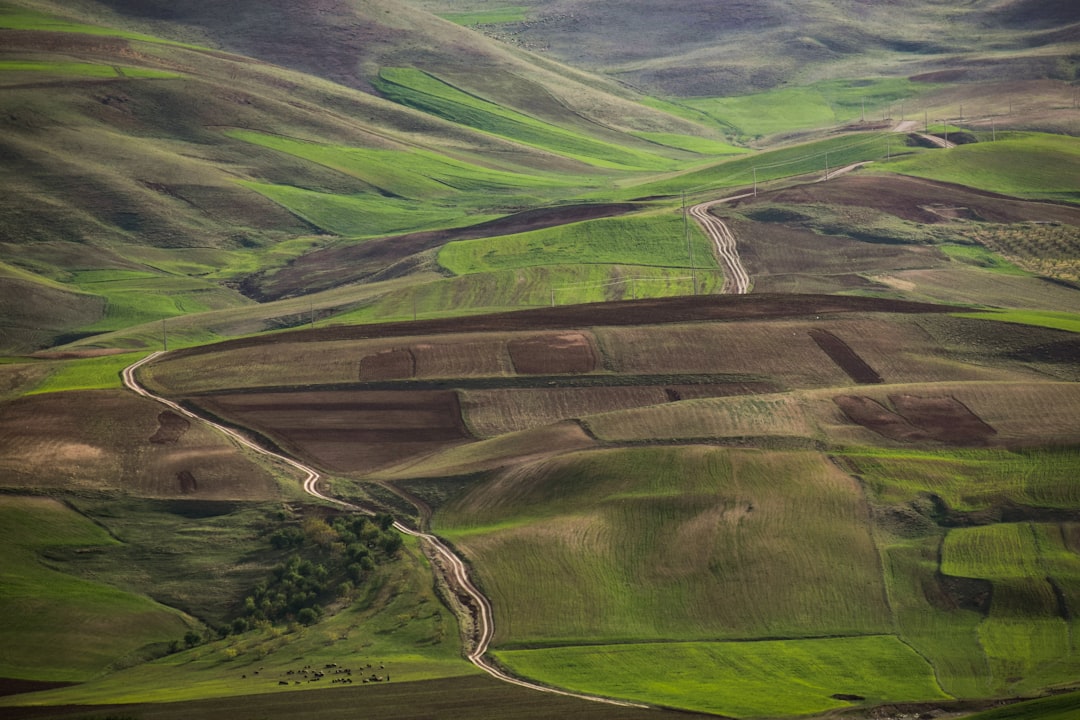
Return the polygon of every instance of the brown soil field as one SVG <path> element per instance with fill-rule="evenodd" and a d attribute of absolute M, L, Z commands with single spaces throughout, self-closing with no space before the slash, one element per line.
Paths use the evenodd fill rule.
<path fill-rule="evenodd" d="M 984 444 L 988 438 L 997 433 L 992 427 L 984 422 L 960 401 L 953 397 L 925 397 L 904 394 L 900 395 L 890 395 L 890 399 L 897 412 L 916 425 L 928 431 L 932 437 L 939 438 L 951 443 L 970 445 Z"/>
<path fill-rule="evenodd" d="M 958 363 L 941 341 L 922 328 L 916 316 L 842 316 L 809 320 L 750 321 L 739 323 L 701 323 L 632 328 L 610 327 L 593 330 L 613 371 L 623 373 L 736 373 L 755 375 L 776 385 L 804 388 L 846 385 L 852 381 L 845 369 L 855 372 L 859 357 L 865 366 L 857 371 L 857 381 L 909 382 L 1014 378 L 1009 370 Z M 812 329 L 832 335 L 837 353 L 841 351 L 840 339 L 848 349 L 841 360 L 831 357 L 808 331 Z"/>
<path fill-rule="evenodd" d="M 818 328 L 814 328 L 807 332 L 814 341 L 851 379 L 860 384 L 879 384 L 884 382 L 881 376 L 868 364 L 844 341 L 829 331 Z"/>
<path fill-rule="evenodd" d="M 453 241 L 487 238 L 518 233 L 587 220 L 618 216 L 639 208 L 635 204 L 617 204 L 578 205 L 530 210 L 476 225 L 461 228 L 415 233 L 366 241 L 358 244 L 315 251 L 298 258 L 271 276 L 252 276 L 243 283 L 242 289 L 245 294 L 262 301 L 304 294 L 375 276 L 392 278 L 395 264 L 413 255 L 439 247 Z"/>
<path fill-rule="evenodd" d="M 726 221 L 739 241 L 740 258 L 753 278 L 755 292 L 778 291 L 799 292 L 797 283 L 813 280 L 819 282 L 829 281 L 834 289 L 871 289 L 877 286 L 862 275 L 880 272 L 945 266 L 950 262 L 938 249 L 922 245 L 866 242 L 838 235 L 823 235 L 805 229 L 788 227 L 782 224 L 731 219 Z"/>
<path fill-rule="evenodd" d="M 320 342 L 449 334 L 576 329 L 584 327 L 646 325 L 710 321 L 739 321 L 874 312 L 922 314 L 954 312 L 963 309 L 956 306 L 905 301 L 885 298 L 855 296 L 762 294 L 758 295 L 707 295 L 625 301 L 533 309 L 497 314 L 369 325 L 337 326 L 298 330 L 272 336 L 240 338 L 210 345 L 179 349 L 169 354 L 171 360 L 250 347 L 271 346 L 285 342 Z"/>
<path fill-rule="evenodd" d="M 914 424 L 906 418 L 890 410 L 879 402 L 869 397 L 845 395 L 833 398 L 839 408 L 854 422 L 892 440 L 904 442 L 916 442 L 934 439 L 945 439 L 935 437 L 928 431 Z"/>
<path fill-rule="evenodd" d="M 178 442 L 183 435 L 187 432 L 191 424 L 188 419 L 173 412 L 168 410 L 161 412 L 158 416 L 159 428 L 149 439 L 150 443 L 168 444 Z"/>
<path fill-rule="evenodd" d="M 19 397 L 38 385 L 47 378 L 51 371 L 47 363 L 15 363 L 11 364 L 0 365 L 0 402 Z"/>
<path fill-rule="evenodd" d="M 1066 445 L 1080 443 L 1080 386 L 1076 383 L 994 383 L 948 388 L 948 392 L 979 418 L 993 428 L 996 434 L 986 439 L 990 444 L 1001 446 L 1031 446 Z"/>
<path fill-rule="evenodd" d="M 462 392 L 462 406 L 469 425 L 480 436 L 489 437 L 546 425 L 562 420 L 600 413 L 666 403 L 671 399 L 662 386 L 567 388 L 547 388 L 512 390 L 468 391 Z"/>
<path fill-rule="evenodd" d="M 457 337 L 419 342 L 410 347 L 416 359 L 416 378 L 439 378 L 499 376 L 514 374 L 504 337 L 481 335 L 479 336 Z"/>
<path fill-rule="evenodd" d="M 552 718 L 574 718 L 578 720 L 716 720 L 717 716 L 662 709 L 620 707 L 522 688 L 481 674 L 467 676 L 414 682 L 368 684 L 341 688 L 266 694 L 171 703 L 68 707 L 4 707 L 4 717 L 13 720 L 52 720 L 94 717 L 133 717 L 145 720 L 235 720 L 254 717 L 276 720 L 317 717 L 321 720 L 354 720 L 359 717 L 387 720 L 424 720 L 432 718 L 451 720 L 503 720 L 511 715 L 518 720 L 548 720 Z"/>
<path fill-rule="evenodd" d="M 883 440 L 904 443 L 944 443 L 962 446 L 1026 447 L 1072 445 L 1080 442 L 1080 427 L 1075 420 L 1080 414 L 1080 386 L 1074 382 L 990 382 L 919 384 L 902 387 L 865 388 L 860 395 L 834 396 L 831 404 L 841 409 L 831 420 L 826 406 L 814 401 L 811 406 L 817 421 L 833 443 L 879 445 Z"/>
<path fill-rule="evenodd" d="M 414 377 L 416 373 L 416 357 L 409 348 L 386 350 L 365 356 L 360 360 L 359 380 L 364 381 L 406 379 Z"/>
<path fill-rule="evenodd" d="M 161 405 L 122 391 L 81 391 L 28 396 L 0 406 L 0 485 L 23 488 L 78 490 L 119 490 L 136 496 L 152 498 L 192 497 L 203 500 L 260 500 L 281 497 L 276 480 L 269 471 L 216 432 L 194 423 L 183 429 L 184 418 L 161 411 Z"/>
<path fill-rule="evenodd" d="M 455 338 L 448 342 L 419 342 L 408 347 L 399 347 L 363 356 L 360 362 L 359 378 L 361 382 L 415 378 L 422 379 L 508 375 L 513 372 L 504 338 L 479 336 L 475 338 Z"/>
<path fill-rule="evenodd" d="M 507 345 L 515 368 L 519 374 L 563 374 L 588 373 L 598 369 L 600 358 L 590 339 L 585 334 L 578 332 L 549 334 L 512 340 Z"/>
<path fill-rule="evenodd" d="M 193 402 L 217 416 L 260 433 L 287 450 L 331 470 L 343 472 L 365 472 L 404 461 L 470 440 L 470 436 L 462 420 L 457 394 L 451 391 L 315 391 L 235 394 L 196 398 Z"/>
<path fill-rule="evenodd" d="M 927 224 L 941 223 L 958 216 L 998 223 L 1010 223 L 1026 221 L 1054 221 L 1080 226 L 1080 208 L 1044 202 L 1019 200 L 1015 198 L 956 185 L 906 176 L 865 174 L 856 173 L 842 176 L 827 183 L 815 183 L 774 191 L 759 193 L 758 198 L 746 198 L 733 203 L 734 208 L 759 202 L 836 204 L 873 208 L 907 220 Z"/>
<path fill-rule="evenodd" d="M 418 336 L 405 341 L 393 337 L 326 341 L 315 345 L 289 334 L 272 343 L 229 347 L 226 354 L 198 354 L 193 356 L 183 352 L 171 353 L 144 369 L 141 376 L 149 386 L 167 394 L 190 394 L 248 387 L 333 385 L 391 380 L 513 375 L 513 368 L 503 335 L 455 334 L 444 338 L 437 335 Z M 0 366 L 0 384 L 3 371 Z"/>

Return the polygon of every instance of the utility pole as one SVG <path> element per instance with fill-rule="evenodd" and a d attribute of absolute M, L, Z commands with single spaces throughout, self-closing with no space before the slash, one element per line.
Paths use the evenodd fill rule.
<path fill-rule="evenodd" d="M 553 286 L 552 285 L 550 293 L 550 298 L 551 308 L 555 307 L 555 290 Z"/>
<path fill-rule="evenodd" d="M 829 177 L 829 169 L 828 156 L 828 152 L 825 152 L 825 173 L 824 180 L 828 181 Z"/>
<path fill-rule="evenodd" d="M 924 133 L 928 133 L 928 111 L 924 110 Z"/>
<path fill-rule="evenodd" d="M 167 343 L 167 337 L 166 322 L 163 318 L 161 322 L 162 328 L 162 344 L 163 352 L 167 352 L 168 348 Z"/>
<path fill-rule="evenodd" d="M 313 301 L 309 301 L 309 312 L 310 324 L 311 328 L 315 328 L 314 317 Z"/>
<path fill-rule="evenodd" d="M 692 278 L 693 294 L 696 295 L 697 286 L 696 285 L 696 270 L 694 267 L 694 263 L 688 222 L 688 218 L 686 206 L 685 191 L 682 194 L 683 216 L 683 220 L 684 238 L 687 244 L 689 261 L 692 273 Z"/>
<path fill-rule="evenodd" d="M 753 193 L 754 197 L 757 197 L 757 175 L 756 166 L 753 169 Z"/>

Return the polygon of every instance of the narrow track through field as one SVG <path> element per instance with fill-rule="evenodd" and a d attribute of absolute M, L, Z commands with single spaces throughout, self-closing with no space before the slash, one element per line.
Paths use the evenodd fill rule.
<path fill-rule="evenodd" d="M 467 648 L 467 657 L 470 662 L 496 679 L 527 688 L 543 692 L 624 707 L 647 708 L 645 705 L 566 691 L 526 681 L 510 675 L 495 665 L 485 656 L 494 633 L 493 613 L 491 603 L 473 584 L 463 561 L 437 536 L 412 529 L 396 520 L 392 526 L 400 532 L 418 538 L 439 562 L 432 562 L 433 571 L 442 573 L 449 588 L 464 594 L 475 611 L 475 636 L 472 648 Z M 317 470 L 296 460 L 261 447 L 237 431 L 202 417 L 174 402 L 154 394 L 141 385 L 136 377 L 136 371 L 145 364 L 162 355 L 164 351 L 156 351 L 122 370 L 123 383 L 126 387 L 141 396 L 165 405 L 183 416 L 205 423 L 223 433 L 243 447 L 286 464 L 304 475 L 303 488 L 309 495 L 353 511 L 371 515 L 367 509 L 324 494 L 317 488 L 322 476 Z"/>
<path fill-rule="evenodd" d="M 709 212 L 711 207 L 718 204 L 752 196 L 753 192 L 740 195 L 709 201 L 695 205 L 690 208 L 690 213 L 699 224 L 712 241 L 723 266 L 725 280 L 720 291 L 725 294 L 747 294 L 750 288 L 750 278 L 740 259 L 734 235 L 724 222 Z"/>

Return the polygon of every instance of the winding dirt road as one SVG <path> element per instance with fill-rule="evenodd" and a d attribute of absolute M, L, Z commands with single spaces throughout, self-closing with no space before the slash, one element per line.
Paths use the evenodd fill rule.
<path fill-rule="evenodd" d="M 752 192 L 700 203 L 689 208 L 689 212 L 712 241 L 722 264 L 725 279 L 721 289 L 722 294 L 745 294 L 750 292 L 750 277 L 742 263 L 739 255 L 735 236 L 723 221 L 709 212 L 714 205 L 754 196 Z M 871 161 L 861 161 L 829 170 L 823 176 L 811 182 L 823 182 L 867 165 Z"/>
<path fill-rule="evenodd" d="M 692 206 L 689 211 L 694 218 L 713 242 L 723 267 L 724 282 L 720 291 L 725 294 L 747 294 L 750 288 L 750 278 L 741 262 L 738 252 L 736 238 L 723 221 L 708 212 L 711 207 L 718 204 L 752 196 L 753 192 L 740 195 L 709 201 Z"/>
<path fill-rule="evenodd" d="M 470 643 L 466 640 L 468 660 L 494 678 L 523 687 L 543 692 L 624 707 L 646 708 L 646 705 L 575 693 L 537 684 L 511 676 L 496 666 L 485 656 L 494 633 L 493 613 L 490 602 L 473 584 L 463 561 L 437 536 L 414 530 L 395 520 L 393 525 L 398 531 L 419 539 L 436 572 L 441 573 L 452 595 L 456 595 L 461 607 L 471 618 L 474 626 Z M 122 380 L 126 387 L 141 396 L 163 404 L 181 415 L 206 424 L 223 433 L 242 446 L 262 455 L 281 461 L 304 475 L 303 488 L 309 495 L 353 511 L 371 515 L 369 510 L 324 494 L 317 488 L 322 476 L 317 470 L 296 460 L 263 448 L 235 430 L 199 416 L 176 403 L 152 393 L 139 383 L 135 371 L 164 353 L 158 350 L 122 370 Z"/>

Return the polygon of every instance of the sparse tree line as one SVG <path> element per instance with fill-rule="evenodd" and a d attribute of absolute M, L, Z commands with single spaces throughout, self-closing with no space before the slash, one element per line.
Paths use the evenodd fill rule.
<path fill-rule="evenodd" d="M 290 551 L 284 560 L 275 565 L 268 576 L 247 595 L 231 623 L 218 628 L 218 635 L 240 634 L 254 628 L 293 623 L 311 625 L 322 617 L 326 607 L 337 601 L 351 598 L 366 581 L 376 566 L 395 560 L 403 543 L 402 537 L 393 527 L 393 516 L 341 515 L 328 520 L 321 517 L 308 516 L 301 522 L 281 528 L 270 535 L 269 544 L 276 551 Z M 184 646 L 191 647 L 202 642 L 202 636 L 190 630 L 182 641 Z M 171 649 L 175 652 L 181 648 L 180 641 L 174 641 Z"/>

